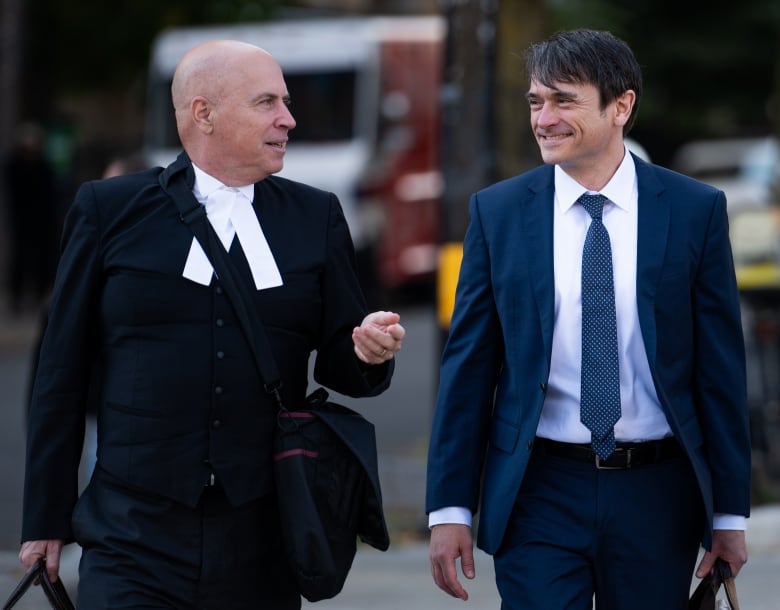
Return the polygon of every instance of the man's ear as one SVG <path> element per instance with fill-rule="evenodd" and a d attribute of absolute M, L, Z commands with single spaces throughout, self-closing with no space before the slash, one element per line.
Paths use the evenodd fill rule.
<path fill-rule="evenodd" d="M 190 103 L 190 111 L 192 116 L 193 122 L 202 133 L 209 134 L 213 131 L 213 108 L 211 102 L 206 98 L 202 96 L 195 96 Z"/>
<path fill-rule="evenodd" d="M 627 90 L 615 99 L 615 123 L 619 126 L 624 126 L 630 118 L 636 99 L 636 93 L 632 90 Z"/>

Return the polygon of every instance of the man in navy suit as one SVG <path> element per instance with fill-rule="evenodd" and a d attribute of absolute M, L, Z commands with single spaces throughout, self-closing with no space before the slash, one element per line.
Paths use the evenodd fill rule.
<path fill-rule="evenodd" d="M 642 90 L 640 68 L 629 46 L 605 31 L 577 30 L 556 34 L 526 51 L 531 125 L 546 165 L 473 194 L 450 335 L 442 358 L 440 387 L 430 443 L 427 496 L 432 574 L 437 586 L 454 597 L 468 599 L 457 573 L 458 560 L 464 577 L 475 578 L 470 525 L 479 508 L 478 546 L 494 557 L 497 584 L 504 610 L 583 610 L 595 603 L 598 610 L 684 610 L 700 544 L 707 550 L 695 573 L 702 578 L 720 556 L 736 574 L 747 559 L 744 532 L 750 499 L 750 453 L 743 340 L 724 193 L 630 155 L 623 139 L 635 121 Z M 593 347 L 583 337 L 584 296 L 583 251 L 593 216 L 584 206 L 593 199 L 603 202 L 602 221 L 611 251 L 609 304 L 595 317 L 599 324 L 613 308 L 611 329 L 597 336 L 602 350 L 609 335 L 616 335 L 615 363 L 604 369 L 601 381 L 611 377 L 618 405 L 607 431 L 596 431 L 581 408 L 593 363 L 582 358 Z M 607 382 L 596 395 L 597 410 L 608 403 Z"/>
<path fill-rule="evenodd" d="M 272 472 L 272 438 L 278 408 L 265 388 L 229 300 L 204 253 L 165 188 L 178 180 L 205 206 L 209 220 L 254 299 L 254 312 L 264 326 L 283 382 L 280 391 L 286 406 L 303 405 L 307 391 L 309 356 L 315 350 L 314 380 L 346 395 L 375 396 L 388 387 L 404 331 L 395 312 L 368 312 L 356 278 L 353 248 L 341 207 L 333 194 L 271 175 L 281 170 L 289 132 L 295 125 L 283 76 L 277 62 L 260 48 L 232 41 L 214 41 L 197 46 L 183 57 L 173 78 L 172 95 L 183 153 L 171 166 L 83 184 L 71 208 L 32 397 L 28 441 L 21 560 L 27 568 L 43 556 L 51 578 L 56 578 L 63 544 L 75 540 L 82 548 L 78 596 L 79 608 L 98 610 L 126 608 L 297 609 L 302 605 L 282 552 Z M 98 405 L 97 467 L 84 493 L 77 499 L 77 474 L 90 380 L 94 378 Z"/>

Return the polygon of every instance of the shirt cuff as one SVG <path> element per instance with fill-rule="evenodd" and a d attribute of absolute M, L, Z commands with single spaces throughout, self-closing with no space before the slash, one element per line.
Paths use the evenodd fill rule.
<path fill-rule="evenodd" d="M 463 507 L 447 507 L 430 512 L 428 521 L 429 529 L 436 525 L 445 524 L 458 524 L 465 525 L 470 527 L 472 523 L 472 515 L 470 509 Z"/>
<path fill-rule="evenodd" d="M 741 515 L 721 514 L 717 513 L 713 515 L 713 529 L 718 530 L 741 530 L 743 531 L 747 529 L 747 519 L 745 516 Z"/>

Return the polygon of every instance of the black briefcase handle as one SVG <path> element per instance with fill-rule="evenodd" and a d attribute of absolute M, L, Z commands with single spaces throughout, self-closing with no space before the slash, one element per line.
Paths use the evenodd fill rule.
<path fill-rule="evenodd" d="M 61 578 L 52 583 L 45 568 L 45 560 L 41 557 L 35 564 L 24 576 L 13 591 L 1 610 L 9 610 L 14 607 L 32 585 L 40 585 L 47 599 L 54 610 L 76 610 L 69 597 Z"/>

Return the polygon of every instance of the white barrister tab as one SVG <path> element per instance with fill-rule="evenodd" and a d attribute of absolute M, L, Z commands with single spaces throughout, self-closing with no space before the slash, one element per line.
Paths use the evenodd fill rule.
<path fill-rule="evenodd" d="M 206 205 L 208 219 L 226 250 L 229 250 L 234 237 L 238 238 L 250 269 L 257 291 L 283 285 L 282 277 L 271 250 L 250 200 L 237 189 L 227 188 L 220 188 L 209 196 Z M 208 286 L 214 273 L 213 267 L 197 239 L 193 239 L 182 276 L 200 284 Z"/>
<path fill-rule="evenodd" d="M 240 193 L 238 193 L 230 215 L 230 219 L 249 265 L 257 290 L 266 289 L 283 285 L 282 278 L 272 252 L 260 224 L 251 202 Z"/>
<path fill-rule="evenodd" d="M 202 285 L 206 286 L 210 285 L 214 272 L 213 268 L 211 264 L 197 239 L 193 237 L 189 252 L 182 275 L 185 278 Z"/>

